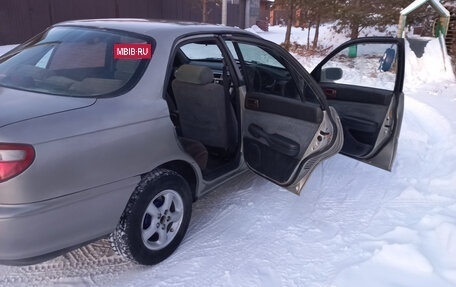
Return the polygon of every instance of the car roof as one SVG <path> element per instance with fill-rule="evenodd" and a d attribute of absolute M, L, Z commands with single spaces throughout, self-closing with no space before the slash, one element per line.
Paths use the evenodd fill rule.
<path fill-rule="evenodd" d="M 111 29 L 132 32 L 142 34 L 156 38 L 167 37 L 171 37 L 175 38 L 189 34 L 202 33 L 209 32 L 207 33 L 226 34 L 244 34 L 250 36 L 259 37 L 256 35 L 236 27 L 192 22 L 176 22 L 163 20 L 159 20 L 128 18 L 109 18 L 105 19 L 100 19 L 78 20 L 62 22 L 53 26 L 76 26 L 93 27 L 103 29 Z"/>

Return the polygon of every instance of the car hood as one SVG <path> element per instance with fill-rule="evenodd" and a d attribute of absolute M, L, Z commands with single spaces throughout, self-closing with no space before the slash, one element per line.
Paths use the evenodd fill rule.
<path fill-rule="evenodd" d="M 96 102 L 96 98 L 83 98 L 59 96 L 31 92 L 0 87 L 0 127 L 26 120 L 47 115 L 90 106 Z"/>

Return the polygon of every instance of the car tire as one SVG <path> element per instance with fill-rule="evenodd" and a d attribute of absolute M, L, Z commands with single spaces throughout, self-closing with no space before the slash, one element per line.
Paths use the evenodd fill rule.
<path fill-rule="evenodd" d="M 157 169 L 143 177 L 139 184 L 133 193 L 121 217 L 119 224 L 109 238 L 112 247 L 116 253 L 139 264 L 148 265 L 157 264 L 171 255 L 177 248 L 184 237 L 190 221 L 192 205 L 192 199 L 189 186 L 185 179 L 176 172 L 164 169 Z"/>

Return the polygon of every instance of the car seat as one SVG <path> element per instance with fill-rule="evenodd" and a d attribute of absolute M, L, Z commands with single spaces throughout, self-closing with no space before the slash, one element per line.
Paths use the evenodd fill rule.
<path fill-rule="evenodd" d="M 172 83 L 172 89 L 179 114 L 179 122 L 181 129 L 182 136 L 188 138 L 199 141 L 208 148 L 214 148 L 221 151 L 227 155 L 231 154 L 236 150 L 238 139 L 238 127 L 236 118 L 233 107 L 222 85 L 213 83 L 213 73 L 209 67 L 185 64 L 176 69 L 175 78 Z"/>

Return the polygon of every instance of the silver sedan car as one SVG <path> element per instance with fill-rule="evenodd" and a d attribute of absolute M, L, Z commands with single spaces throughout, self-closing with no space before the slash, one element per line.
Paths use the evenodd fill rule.
<path fill-rule="evenodd" d="M 386 37 L 354 39 L 335 49 L 309 74 L 293 56 L 279 46 L 251 33 L 232 27 L 186 23 L 171 23 L 138 19 L 104 19 L 65 22 L 55 25 L 4 55 L 0 59 L 0 263 L 13 265 L 34 264 L 100 238 L 109 237 L 114 250 L 126 258 L 141 264 L 153 265 L 170 256 L 181 242 L 189 225 L 193 201 L 248 169 L 299 195 L 306 180 L 319 162 L 339 152 L 351 157 L 387 170 L 391 169 L 397 145 L 403 111 L 404 40 Z"/>

